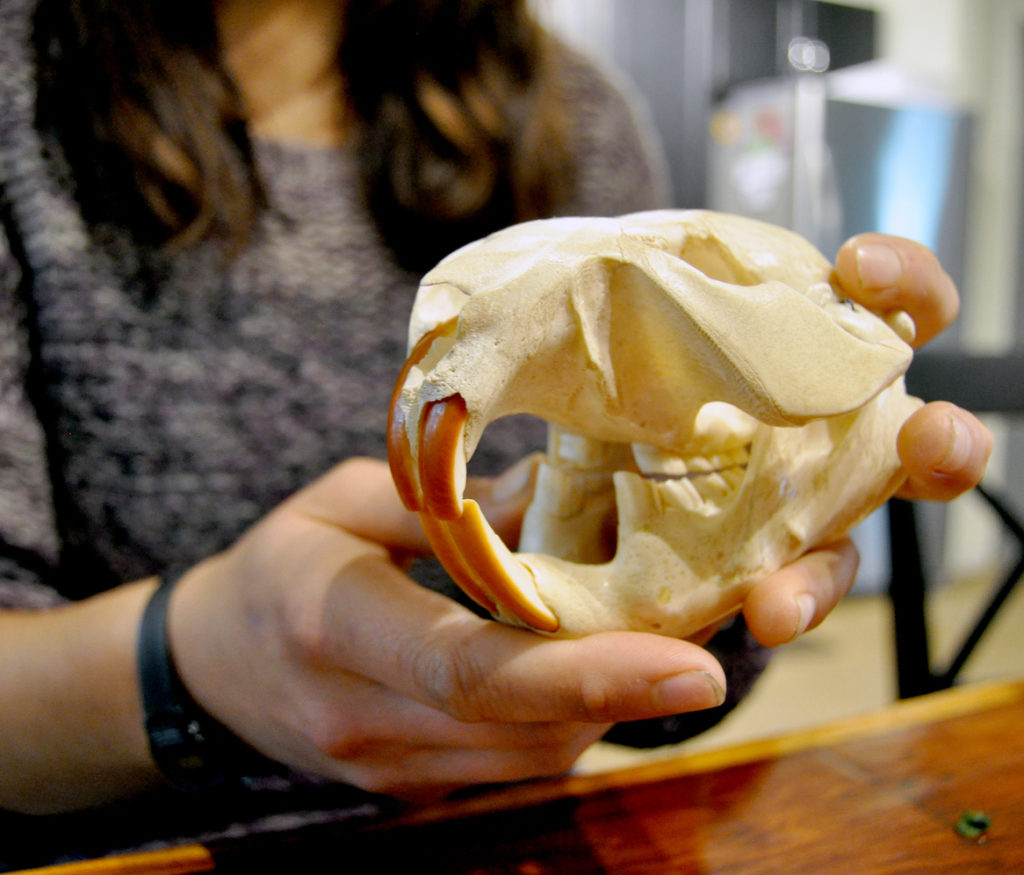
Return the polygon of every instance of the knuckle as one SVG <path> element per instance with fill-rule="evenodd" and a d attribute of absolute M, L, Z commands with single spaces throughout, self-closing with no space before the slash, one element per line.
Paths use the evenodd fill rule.
<path fill-rule="evenodd" d="M 286 647 L 300 663 L 312 667 L 323 667 L 330 663 L 337 644 L 336 638 L 329 632 L 323 611 L 311 600 L 291 599 L 285 602 L 280 609 L 278 621 Z"/>
<path fill-rule="evenodd" d="M 613 722 L 621 715 L 624 703 L 622 693 L 612 679 L 601 673 L 589 673 L 581 680 L 580 691 L 580 703 L 583 713 L 582 718 L 587 721 L 596 723 Z"/>
<path fill-rule="evenodd" d="M 321 709 L 319 712 L 307 715 L 304 721 L 304 731 L 310 742 L 317 751 L 333 760 L 351 762 L 364 758 L 373 745 L 368 733 L 352 715 L 342 714 L 332 709 Z"/>
<path fill-rule="evenodd" d="M 457 635 L 442 635 L 433 635 L 410 644 L 402 658 L 409 676 L 427 704 L 462 722 L 478 722 L 487 719 L 485 706 L 487 681 L 485 672 L 474 657 L 473 649 Z"/>

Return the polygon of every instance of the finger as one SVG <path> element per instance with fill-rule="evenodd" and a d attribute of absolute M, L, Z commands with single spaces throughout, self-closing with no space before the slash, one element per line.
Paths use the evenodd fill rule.
<path fill-rule="evenodd" d="M 852 587 L 859 563 L 859 555 L 852 541 L 846 538 L 810 552 L 756 584 L 745 601 L 743 612 L 749 629 L 761 644 L 772 647 L 787 643 L 820 623 Z"/>
<path fill-rule="evenodd" d="M 959 311 L 959 297 L 954 283 L 928 248 L 911 240 L 875 233 L 865 233 L 852 238 L 841 247 L 837 256 L 835 276 L 837 284 L 844 294 L 883 316 L 901 310 L 907 312 L 915 323 L 917 333 L 912 345 L 920 347 L 950 325 Z"/>
<path fill-rule="evenodd" d="M 572 761 L 586 745 L 600 738 L 608 726 L 559 723 L 466 723 L 351 672 L 325 666 L 307 666 L 295 673 L 272 676 L 265 693 L 283 708 L 261 708 L 245 738 L 254 747 L 297 770 L 358 784 L 366 789 L 386 786 L 388 771 L 415 751 L 431 755 L 430 763 L 436 766 L 441 754 L 464 750 L 467 765 L 475 752 L 481 755 L 475 781 L 497 779 L 489 765 L 495 752 L 523 762 L 519 775 L 532 776 L 540 763 L 559 750 Z M 424 785 L 449 783 L 452 779 L 439 768 L 426 768 L 415 779 Z"/>
<path fill-rule="evenodd" d="M 976 417 L 948 402 L 931 402 L 915 412 L 903 425 L 897 440 L 897 449 L 907 474 L 907 480 L 898 494 L 904 498 L 949 501 L 980 483 L 992 449 L 992 434 Z"/>
<path fill-rule="evenodd" d="M 489 749 L 481 751 L 456 748 L 414 748 L 398 745 L 370 759 L 357 758 L 338 765 L 337 779 L 373 792 L 412 801 L 422 802 L 439 799 L 462 787 L 513 782 L 562 774 L 568 771 L 584 750 L 599 739 L 604 729 L 589 725 L 580 728 L 570 742 L 553 746 L 524 749 Z"/>
<path fill-rule="evenodd" d="M 367 540 L 394 548 L 416 552 L 429 552 L 430 548 L 416 514 L 407 510 L 399 499 L 387 464 L 377 459 L 355 457 L 340 463 L 288 500 L 281 508 L 346 530 Z"/>
<path fill-rule="evenodd" d="M 464 721 L 559 721 L 609 723 L 672 714 L 716 706 L 724 699 L 725 675 L 712 654 L 690 643 L 642 633 L 604 633 L 577 640 L 556 640 L 479 618 L 445 598 L 416 586 L 386 563 L 369 559 L 350 565 L 343 588 L 326 608 L 323 644 L 332 659 L 392 689 Z"/>
<path fill-rule="evenodd" d="M 306 684 L 303 699 L 309 703 L 302 714 L 290 715 L 292 732 L 304 736 L 312 726 L 316 726 L 315 747 L 330 758 L 338 760 L 371 760 L 385 750 L 402 748 L 436 751 L 446 749 L 526 751 L 535 748 L 555 748 L 573 744 L 582 733 L 598 737 L 609 727 L 592 724 L 557 722 L 465 722 L 367 679 L 347 673 L 325 672 L 312 684 Z"/>
<path fill-rule="evenodd" d="M 359 786 L 369 791 L 409 797 L 442 794 L 458 787 L 487 782 L 521 780 L 566 771 L 587 746 L 601 738 L 608 725 L 533 723 L 465 723 L 364 679 L 349 674 L 324 674 L 322 681 L 307 689 L 305 700 L 316 704 L 312 711 L 308 707 L 301 716 L 291 715 L 294 725 L 288 736 L 304 738 L 314 726 L 309 748 L 288 759 L 293 767 Z"/>

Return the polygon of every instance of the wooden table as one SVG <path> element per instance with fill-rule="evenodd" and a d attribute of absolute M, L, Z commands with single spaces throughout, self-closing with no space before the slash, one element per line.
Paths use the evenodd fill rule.
<path fill-rule="evenodd" d="M 1024 873 L 1024 681 L 965 687 L 899 703 L 877 713 L 772 739 L 599 775 L 570 777 L 515 786 L 415 811 L 384 821 L 312 828 L 302 833 L 208 848 L 196 845 L 170 851 L 38 870 L 63 875 L 151 872 L 165 873 L 220 872 L 457 873 L 461 875 L 573 875 L 577 873 L 743 873 Z M 980 839 L 964 838 L 954 828 L 964 810 L 983 810 L 992 822 Z"/>

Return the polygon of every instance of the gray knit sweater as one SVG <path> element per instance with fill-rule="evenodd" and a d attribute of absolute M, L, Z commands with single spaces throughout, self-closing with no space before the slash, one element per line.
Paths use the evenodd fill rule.
<path fill-rule="evenodd" d="M 123 228 L 85 226 L 61 179 L 51 142 L 33 127 L 33 72 L 26 48 L 29 0 L 2 0 L 0 56 L 0 189 L 3 193 L 3 237 L 0 242 L 0 541 L 6 579 L 47 581 L 69 595 L 83 595 L 221 550 L 274 505 L 341 459 L 356 454 L 382 455 L 385 417 L 391 387 L 405 355 L 406 324 L 418 278 L 398 269 L 361 200 L 353 156 L 345 149 L 319 150 L 257 141 L 256 158 L 270 204 L 248 249 L 230 263 L 213 243 L 171 256 L 139 252 Z M 579 183 L 566 212 L 609 215 L 652 206 L 658 183 L 631 109 L 590 66 L 567 54 L 562 69 L 567 106 L 573 107 L 572 147 L 580 165 Z M 495 453 L 508 462 L 524 450 L 524 442 L 509 438 Z"/>
<path fill-rule="evenodd" d="M 379 237 L 359 193 L 353 156 L 344 148 L 320 150 L 257 141 L 254 154 L 270 203 L 249 246 L 231 261 L 212 243 L 170 255 L 140 251 L 121 227 L 87 227 L 63 179 L 59 147 L 34 126 L 35 75 L 30 48 L 32 0 L 0 1 L 0 606 L 45 606 L 65 597 L 80 597 L 221 551 L 274 505 L 341 459 L 356 454 L 382 455 L 386 409 L 393 382 L 405 355 L 406 322 L 418 278 L 400 269 Z M 566 51 L 561 74 L 579 178 L 567 214 L 617 214 L 659 205 L 662 176 L 630 102 L 590 65 Z M 536 445 L 537 430 L 508 428 L 489 443 L 491 462 L 508 463 Z M 214 828 L 204 823 L 174 827 L 168 835 Z M 113 841 L 102 834 L 91 854 Z M 143 831 L 124 843 L 152 838 Z"/>

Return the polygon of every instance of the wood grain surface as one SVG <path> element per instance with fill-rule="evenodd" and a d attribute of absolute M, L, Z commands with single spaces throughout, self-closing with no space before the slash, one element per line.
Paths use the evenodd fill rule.
<path fill-rule="evenodd" d="M 899 703 L 882 711 L 808 731 L 612 773 L 537 782 L 480 793 L 376 823 L 319 827 L 294 834 L 206 848 L 191 846 L 155 857 L 144 855 L 34 871 L 74 875 L 139 872 L 404 872 L 470 875 L 575 875 L 585 873 L 744 873 L 992 873 L 1024 872 L 1024 681 L 961 688 Z M 992 823 L 985 835 L 971 840 L 956 833 L 956 822 L 965 809 L 985 811 Z"/>

